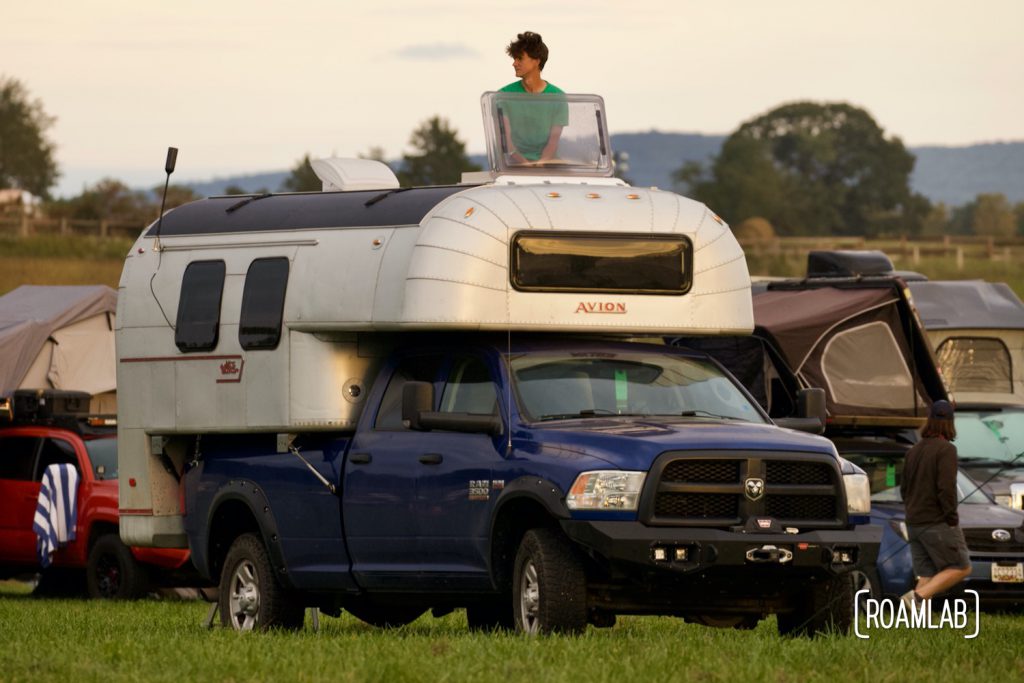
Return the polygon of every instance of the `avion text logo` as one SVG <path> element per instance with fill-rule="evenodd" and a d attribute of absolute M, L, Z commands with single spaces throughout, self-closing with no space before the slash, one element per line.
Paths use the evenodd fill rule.
<path fill-rule="evenodd" d="M 626 304 L 622 302 L 591 302 L 581 301 L 574 312 L 578 314 L 627 314 L 627 309 Z"/>

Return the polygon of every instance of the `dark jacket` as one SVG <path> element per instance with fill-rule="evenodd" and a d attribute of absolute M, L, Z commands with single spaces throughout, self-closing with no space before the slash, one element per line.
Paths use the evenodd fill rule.
<path fill-rule="evenodd" d="M 958 496 L 956 483 L 958 466 L 956 449 L 953 444 L 939 437 L 929 437 L 921 440 L 907 452 L 900 488 L 905 506 L 907 525 L 926 525 L 944 522 L 951 526 L 957 526 L 959 522 L 957 511 Z"/>

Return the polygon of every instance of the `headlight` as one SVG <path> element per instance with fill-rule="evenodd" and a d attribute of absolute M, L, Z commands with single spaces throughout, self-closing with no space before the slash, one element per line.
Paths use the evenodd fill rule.
<path fill-rule="evenodd" d="M 1012 496 L 1008 495 L 996 495 L 995 498 L 996 503 L 1008 507 L 1012 507 Z"/>
<path fill-rule="evenodd" d="M 889 525 L 896 534 L 902 538 L 905 542 L 909 542 L 909 536 L 905 520 L 899 519 L 889 519 Z"/>
<path fill-rule="evenodd" d="M 870 487 L 867 475 L 862 473 L 855 474 L 845 474 L 843 477 L 848 505 L 848 512 L 851 514 L 869 514 L 871 509 L 870 502 Z"/>
<path fill-rule="evenodd" d="M 612 470 L 584 472 L 577 477 L 566 500 L 570 510 L 636 510 L 645 478 L 647 472 L 636 472 Z"/>

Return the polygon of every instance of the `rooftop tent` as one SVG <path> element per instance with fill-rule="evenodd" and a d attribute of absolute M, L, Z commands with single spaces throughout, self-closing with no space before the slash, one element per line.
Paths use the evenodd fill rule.
<path fill-rule="evenodd" d="M 7 394 L 18 389 L 56 389 L 86 392 L 94 396 L 91 411 L 97 413 L 116 413 L 116 385 L 114 333 L 117 293 L 107 286 L 36 286 L 24 285 L 0 298 L 0 345 L 5 351 L 0 357 L 0 394 Z"/>
<path fill-rule="evenodd" d="M 824 387 L 830 426 L 862 425 L 911 427 L 923 419 L 931 402 L 946 397 L 946 391 L 923 333 L 902 291 L 901 281 L 891 278 L 874 278 L 858 282 L 796 281 L 771 282 L 753 291 L 755 330 L 753 336 L 710 340 L 683 338 L 677 342 L 706 351 L 726 366 L 751 392 L 773 418 L 794 416 L 796 390 L 805 387 Z"/>
<path fill-rule="evenodd" d="M 884 278 L 856 283 L 772 283 L 766 291 L 754 295 L 755 334 L 762 337 L 776 349 L 786 365 L 785 370 L 795 375 L 803 386 L 825 388 L 829 421 L 837 425 L 867 423 L 885 425 L 911 424 L 924 417 L 931 402 L 948 396 L 928 344 L 898 280 Z"/>
<path fill-rule="evenodd" d="M 939 365 L 954 397 L 960 404 L 1024 404 L 1024 304 L 1006 284 L 977 281 L 934 281 L 909 284 L 913 300 L 935 350 Z"/>

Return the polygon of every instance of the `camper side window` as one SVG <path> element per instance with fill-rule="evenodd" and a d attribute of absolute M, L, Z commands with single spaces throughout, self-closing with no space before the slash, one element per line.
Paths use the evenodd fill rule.
<path fill-rule="evenodd" d="M 225 276 L 225 261 L 198 261 L 189 264 L 184 273 L 178 307 L 175 335 L 175 345 L 183 352 L 208 351 L 216 347 L 218 339 L 221 301 Z"/>
<path fill-rule="evenodd" d="M 239 341 L 242 349 L 249 350 L 277 348 L 280 338 L 284 303 L 289 273 L 289 259 L 281 258 L 254 259 L 248 270 L 244 286 L 241 308 L 239 330 Z"/>

